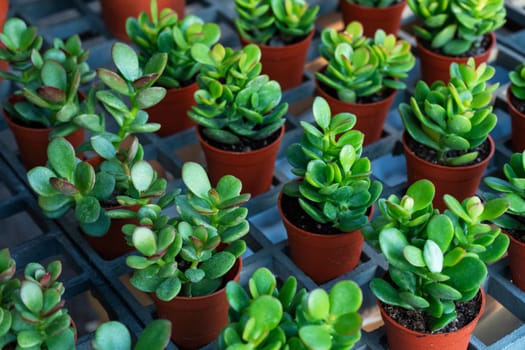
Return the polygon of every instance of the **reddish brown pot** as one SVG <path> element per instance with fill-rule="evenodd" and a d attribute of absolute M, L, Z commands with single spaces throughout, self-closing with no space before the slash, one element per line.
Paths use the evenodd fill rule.
<path fill-rule="evenodd" d="M 226 325 L 228 321 L 228 313 L 229 305 L 226 297 L 225 286 L 219 290 L 209 295 L 198 297 L 188 297 L 178 296 L 168 302 L 163 301 L 152 295 L 156 305 L 159 318 L 167 319 L 171 321 L 172 325 L 172 331 L 171 338 L 177 346 L 186 349 L 196 349 L 212 342 L 217 339 L 219 333 Z M 229 272 L 225 275 L 224 280 L 226 282 L 233 280 L 239 282 L 242 265 L 242 259 L 238 258 L 235 264 Z"/>
<path fill-rule="evenodd" d="M 525 291 L 525 268 L 524 264 L 525 260 L 525 244 L 514 237 L 508 233 L 510 240 L 510 244 L 508 249 L 509 265 L 510 270 L 513 283 L 519 288 L 523 291 Z"/>
<path fill-rule="evenodd" d="M 103 236 L 97 237 L 86 234 L 84 234 L 85 239 L 96 252 L 105 260 L 112 260 L 131 252 L 136 249 L 132 246 L 128 245 L 125 239 L 125 235 L 122 231 L 122 226 L 126 224 L 138 224 L 137 219 L 111 219 L 111 223 L 107 233 Z M 137 205 L 129 207 L 123 206 L 116 206 L 109 209 L 128 209 L 136 211 L 141 207 Z"/>
<path fill-rule="evenodd" d="M 449 68 L 451 63 L 455 62 L 464 64 L 468 61 L 469 57 L 454 57 L 441 55 L 433 52 L 422 45 L 417 37 L 416 38 L 418 55 L 420 60 L 421 79 L 428 83 L 430 85 L 437 80 L 441 80 L 447 84 L 450 78 Z M 490 33 L 491 41 L 490 47 L 482 54 L 473 57 L 477 66 L 484 62 L 488 62 L 492 49 L 496 46 L 496 37 L 494 33 Z"/>
<path fill-rule="evenodd" d="M 365 136 L 364 143 L 365 146 L 378 140 L 381 136 L 386 118 L 396 94 L 395 90 L 385 99 L 378 102 L 362 104 L 352 103 L 342 101 L 328 94 L 320 85 L 318 80 L 316 78 L 316 93 L 326 99 L 333 115 L 344 112 L 348 112 L 353 114 L 357 117 L 356 124 L 354 128 L 363 132 Z"/>
<path fill-rule="evenodd" d="M 286 230 L 291 257 L 294 263 L 314 281 L 319 284 L 326 282 L 342 275 L 354 269 L 359 263 L 364 240 L 361 230 L 346 233 L 328 234 L 319 234 L 306 231 L 298 227 L 288 220 L 282 209 L 281 199 L 283 195 L 282 190 L 277 201 L 279 213 Z M 373 216 L 373 206 L 369 214 L 369 219 Z"/>
<path fill-rule="evenodd" d="M 511 101 L 511 96 L 510 83 L 506 91 L 506 97 L 509 113 L 511 117 L 511 134 L 512 148 L 514 152 L 522 152 L 525 148 L 525 115 L 516 108 Z"/>
<path fill-rule="evenodd" d="M 353 21 L 358 21 L 363 24 L 364 32 L 365 36 L 373 38 L 377 29 L 383 29 L 388 34 L 393 34 L 397 35 L 401 24 L 402 13 L 406 5 L 406 0 L 388 7 L 382 8 L 368 7 L 353 3 L 351 3 L 346 0 L 340 0 L 340 7 L 342 14 L 345 27 L 349 23 Z"/>
<path fill-rule="evenodd" d="M 129 42 L 131 42 L 127 35 L 125 27 L 126 21 L 128 17 L 137 17 L 143 10 L 150 15 L 150 0 L 135 0 L 131 1 L 127 0 L 100 0 L 101 12 L 102 17 L 110 33 L 119 40 Z M 183 18 L 186 2 L 186 0 L 157 0 L 158 10 L 160 11 L 165 8 L 170 8 L 177 12 L 179 18 Z"/>
<path fill-rule="evenodd" d="M 402 135 L 402 140 L 406 162 L 408 186 L 419 179 L 429 179 L 435 186 L 435 190 L 434 207 L 442 210 L 446 209 L 443 199 L 444 194 L 449 194 L 453 196 L 460 202 L 466 198 L 475 195 L 484 172 L 495 151 L 494 141 L 490 135 L 488 137 L 490 144 L 490 154 L 481 162 L 476 164 L 465 166 L 446 166 L 434 164 L 417 157 L 414 152 L 410 149 L 406 143 L 406 131 Z"/>
<path fill-rule="evenodd" d="M 389 350 L 420 350 L 424 349 L 449 350 L 463 350 L 467 349 L 471 335 L 475 328 L 484 310 L 486 302 L 486 297 L 483 288 L 480 288 L 481 298 L 481 306 L 478 315 L 469 323 L 455 332 L 433 334 L 417 332 L 404 327 L 391 318 L 384 310 L 382 303 L 378 301 L 379 309 L 383 320 L 387 338 L 388 346 Z"/>
<path fill-rule="evenodd" d="M 198 89 L 198 84 L 195 82 L 185 87 L 168 89 L 166 95 L 162 101 L 147 110 L 149 117 L 149 121 L 159 123 L 161 124 L 161 129 L 156 133 L 160 136 L 168 136 L 184 130 L 194 126 L 195 124 L 187 115 L 187 113 L 196 103 L 194 99 L 194 94 Z"/>
<path fill-rule="evenodd" d="M 268 75 L 272 80 L 276 80 L 280 85 L 283 91 L 294 87 L 298 85 L 302 82 L 303 78 L 305 62 L 309 46 L 310 46 L 315 30 L 312 30 L 306 38 L 292 45 L 280 46 L 272 46 L 257 44 L 261 51 L 262 73 Z M 241 37 L 240 38 L 242 46 L 252 43 Z"/>
<path fill-rule="evenodd" d="M 40 165 L 43 166 L 47 163 L 47 147 L 49 143 L 49 136 L 53 128 L 33 128 L 24 126 L 17 123 L 8 112 L 4 108 L 3 112 L 8 125 L 14 136 L 17 144 L 21 160 L 26 169 L 30 169 Z M 67 136 L 66 139 L 76 148 L 84 142 L 85 133 L 84 129 L 79 129 Z M 14 103 L 23 99 L 17 96 L 12 96 L 7 100 L 11 103 Z"/>
<path fill-rule="evenodd" d="M 277 155 L 284 132 L 284 126 L 282 126 L 278 138 L 271 144 L 263 148 L 248 152 L 235 152 L 222 150 L 211 145 L 202 137 L 200 128 L 197 128 L 197 134 L 201 146 L 204 152 L 206 160 L 208 173 L 212 184 L 216 184 L 221 177 L 225 175 L 232 175 L 240 179 L 242 183 L 244 193 L 250 193 L 252 197 L 265 192 L 271 187 Z"/>

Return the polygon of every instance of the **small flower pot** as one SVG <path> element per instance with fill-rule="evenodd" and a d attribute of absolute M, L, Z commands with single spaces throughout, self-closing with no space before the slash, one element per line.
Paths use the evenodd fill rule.
<path fill-rule="evenodd" d="M 343 19 L 345 26 L 352 21 L 357 21 L 363 24 L 365 36 L 373 38 L 377 29 L 383 29 L 388 34 L 392 34 L 397 35 L 401 25 L 402 14 L 406 4 L 406 0 L 404 0 L 391 6 L 381 8 L 364 6 L 344 0 L 339 1 Z"/>
<path fill-rule="evenodd" d="M 466 64 L 469 58 L 470 57 L 455 57 L 438 54 L 425 47 L 421 43 L 419 38 L 416 37 L 418 55 L 420 59 L 421 80 L 422 79 L 430 85 L 435 81 L 440 80 L 446 83 L 450 80 L 449 67 L 452 62 L 456 62 L 460 64 Z M 489 48 L 482 54 L 473 57 L 477 66 L 484 62 L 488 62 L 491 53 L 496 44 L 496 37 L 494 33 L 490 33 L 490 40 L 491 42 Z"/>
<path fill-rule="evenodd" d="M 524 264 L 525 258 L 525 243 L 517 239 L 510 234 L 508 234 L 510 240 L 510 244 L 508 249 L 509 265 L 512 281 L 518 288 L 525 292 L 525 268 Z"/>
<path fill-rule="evenodd" d="M 512 148 L 514 152 L 522 152 L 525 148 L 525 138 L 523 137 L 525 134 L 525 114 L 516 108 L 512 102 L 512 93 L 510 89 L 510 83 L 506 91 L 506 99 L 509 113 L 511 117 L 511 134 Z"/>

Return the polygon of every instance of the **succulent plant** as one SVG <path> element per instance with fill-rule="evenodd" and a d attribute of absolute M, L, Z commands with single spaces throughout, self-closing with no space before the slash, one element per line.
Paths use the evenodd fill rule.
<path fill-rule="evenodd" d="M 180 195 L 179 191 L 166 193 L 157 203 L 144 205 L 136 212 L 120 210 L 122 215 L 134 216 L 140 221 L 138 225 L 131 224 L 123 226 L 123 231 L 141 255 L 128 256 L 125 263 L 134 270 L 130 281 L 137 289 L 147 292 L 154 292 L 160 300 L 169 301 L 178 295 L 189 296 L 207 295 L 218 289 L 223 283 L 222 278 L 233 266 L 237 258 L 241 256 L 246 249 L 246 244 L 241 238 L 248 233 L 247 209 L 239 206 L 249 199 L 250 195 L 240 193 L 242 185 L 238 179 L 229 175 L 222 177 L 217 184 L 216 188 L 212 188 L 204 168 L 196 162 L 186 162 L 182 169 L 182 179 L 189 192 Z M 177 216 L 169 217 L 165 209 L 172 205 L 176 206 Z"/>
<path fill-rule="evenodd" d="M 203 65 L 201 73 L 198 77 L 199 90 L 195 94 L 195 99 L 197 103 L 188 114 L 190 118 L 203 127 L 202 131 L 205 136 L 212 140 L 225 144 L 243 144 L 251 140 L 261 140 L 267 138 L 278 131 L 285 122 L 284 116 L 287 111 L 288 103 L 281 103 L 281 89 L 277 82 L 269 79 L 267 75 L 261 75 L 260 50 L 255 44 L 248 45 L 239 50 L 224 47 L 220 44 L 216 44 L 210 49 L 206 45 L 197 43 L 192 48 L 191 52 L 193 57 Z"/>
<path fill-rule="evenodd" d="M 192 46 L 196 43 L 200 43 L 210 47 L 217 43 L 221 34 L 220 27 L 215 23 L 206 23 L 200 18 L 194 15 L 189 15 L 183 18 L 179 18 L 176 12 L 168 8 L 162 10 L 159 15 L 156 1 L 152 0 L 150 10 L 151 20 L 146 12 L 141 12 L 137 18 L 129 17 L 126 23 L 126 30 L 129 37 L 138 47 L 140 52 L 139 60 L 144 63 L 157 53 L 162 52 L 169 56 L 165 70 L 155 84 L 167 88 L 178 88 L 192 83 L 199 72 L 201 65 L 193 59 L 190 53 Z"/>
<path fill-rule="evenodd" d="M 504 164 L 502 168 L 505 179 L 493 176 L 489 176 L 484 179 L 484 182 L 499 195 L 506 199 L 509 203 L 509 207 L 506 214 L 498 218 L 495 222 L 498 226 L 507 229 L 520 231 L 525 230 L 525 225 L 523 221 L 525 214 L 525 187 L 523 184 L 525 177 L 525 152 L 512 154 L 508 163 Z"/>
<path fill-rule="evenodd" d="M 94 350 L 132 350 L 132 341 L 129 331 L 124 324 L 118 321 L 109 321 L 100 325 L 97 329 L 92 343 Z M 133 350 L 162 350 L 166 348 L 170 340 L 171 328 L 171 322 L 163 319 L 157 319 L 150 322 L 144 329 L 139 336 Z"/>
<path fill-rule="evenodd" d="M 414 30 L 416 35 L 429 43 L 431 49 L 439 50 L 448 56 L 460 56 L 466 54 L 469 50 L 481 48 L 483 36 L 494 31 L 502 26 L 505 22 L 506 12 L 503 0 L 490 0 L 483 3 L 467 0 L 406 0 L 411 11 L 423 21 L 422 26 L 415 25 Z"/>
<path fill-rule="evenodd" d="M 465 64 L 452 63 L 450 67 L 450 83 L 446 85 L 440 81 L 435 82 L 430 88 L 423 80 L 417 82 L 414 94 L 410 99 L 410 104 L 400 103 L 399 112 L 406 130 L 414 140 L 436 151 L 437 161 L 441 164 L 454 166 L 472 163 L 478 156 L 478 152 L 474 149 L 484 143 L 497 122 L 497 117 L 492 111 L 491 101 L 492 95 L 499 85 L 498 83 L 488 86 L 487 81 L 494 75 L 495 69 L 484 63 L 476 67 L 472 58 Z M 448 151 L 461 151 L 461 155 L 450 155 Z"/>
<path fill-rule="evenodd" d="M 363 36 L 363 27 L 361 23 L 355 21 L 348 24 L 344 31 L 339 33 L 331 28 L 324 29 L 321 35 L 322 42 L 319 49 L 322 56 L 329 62 L 324 71 L 316 73 L 316 77 L 323 85 L 333 89 L 337 92 L 337 97 L 342 101 L 354 103 L 360 98 L 376 94 L 386 94 L 391 89 L 406 89 L 406 84 L 400 80 L 408 76 L 407 72 L 415 65 L 415 58 L 411 51 L 411 45 L 405 40 L 397 40 L 394 34 L 387 35 L 382 29 L 376 31 L 374 38 L 367 38 Z"/>
<path fill-rule="evenodd" d="M 388 7 L 400 2 L 399 0 L 344 0 L 348 2 L 356 4 L 366 7 L 377 8 L 383 8 Z"/>
<path fill-rule="evenodd" d="M 45 267 L 39 263 L 34 262 L 27 264 L 24 270 L 24 275 L 22 281 L 15 277 L 16 263 L 12 258 L 8 249 L 1 249 L 0 254 L 0 322 L 0 347 L 3 348 L 9 345 L 16 345 L 16 349 L 73 349 L 75 344 L 75 330 L 72 325 L 72 321 L 64 304 L 62 297 L 65 290 L 63 285 L 58 279 L 62 271 L 62 263 L 57 260 L 50 263 Z"/>
<path fill-rule="evenodd" d="M 412 310 L 422 311 L 431 316 L 433 332 L 442 328 L 457 318 L 455 302 L 468 301 L 475 297 L 487 275 L 486 263 L 494 262 L 503 256 L 509 244 L 509 238 L 496 228 L 486 222 L 495 220 L 507 210 L 508 202 L 503 198 L 495 198 L 484 203 L 476 196 L 467 198 L 461 203 L 448 194 L 443 197 L 448 209 L 443 214 L 431 207 L 435 189 L 432 183 L 427 180 L 419 180 L 412 184 L 401 199 L 393 196 L 380 204 L 383 209 L 376 225 L 372 224 L 374 235 L 367 232 L 366 239 L 373 238 L 372 243 L 377 242 L 389 265 L 388 274 L 390 281 L 379 278 L 372 279 L 370 287 L 375 296 L 384 303 Z M 418 216 L 418 209 L 425 213 Z M 413 226 L 420 226 L 415 231 Z"/>
<path fill-rule="evenodd" d="M 9 19 L 4 25 L 0 39 L 7 48 L 0 48 L 0 58 L 8 61 L 12 70 L 0 72 L 0 77 L 16 82 L 20 85 L 20 89 L 15 91 L 15 95 L 22 96 L 20 100 L 4 103 L 4 108 L 17 122 L 25 126 L 46 128 L 54 126 L 53 136 L 64 136 L 81 127 L 97 132 L 101 131 L 103 127 L 103 122 L 96 114 L 84 112 L 79 94 L 80 85 L 90 82 L 96 74 L 89 69 L 87 62 L 89 52 L 83 49 L 79 35 L 70 36 L 65 42 L 60 39 L 54 39 L 53 46 L 41 53 L 42 37 L 38 36 L 34 27 L 30 27 L 21 19 L 15 17 Z"/>
<path fill-rule="evenodd" d="M 300 142 L 292 144 L 286 151 L 287 160 L 291 165 L 293 174 L 299 177 L 299 181 L 295 180 L 283 185 L 283 191 L 285 195 L 298 198 L 299 205 L 311 218 L 320 223 L 330 223 L 339 230 L 348 232 L 358 229 L 368 221 L 367 211 L 379 197 L 383 188 L 380 182 L 370 180 L 371 172 L 371 165 L 369 159 L 361 156 L 363 148 L 362 144 L 364 139 L 363 133 L 352 129 L 356 121 L 355 115 L 348 113 L 342 113 L 332 116 L 328 103 L 321 97 L 316 97 L 313 104 L 313 113 L 316 125 L 304 121 L 300 122 L 304 132 Z"/>
<path fill-rule="evenodd" d="M 290 44 L 300 40 L 305 37 L 314 29 L 315 21 L 319 8 L 318 4 L 310 9 L 308 2 L 301 0 L 235 0 L 235 10 L 239 16 L 235 21 L 235 25 L 240 35 L 247 40 L 253 43 L 259 44 L 270 45 L 276 41 L 280 41 L 285 44 Z"/>
<path fill-rule="evenodd" d="M 221 331 L 217 343 L 218 349 L 242 348 L 261 349 L 351 349 L 360 338 L 361 317 L 358 312 L 362 302 L 362 294 L 358 284 L 349 280 L 343 280 L 336 283 L 329 293 L 319 287 L 308 293 L 304 288 L 297 291 L 297 282 L 294 276 L 289 276 L 278 290 L 276 279 L 268 268 L 258 268 L 249 279 L 249 295 L 238 282 L 230 281 L 226 287 L 226 294 L 230 305 L 228 325 Z"/>
<path fill-rule="evenodd" d="M 95 167 L 87 161 L 80 161 L 75 155 L 75 150 L 67 140 L 61 137 L 53 138 L 48 147 L 48 166 L 39 166 L 32 169 L 27 173 L 28 180 L 31 187 L 38 195 L 38 202 L 45 215 L 51 218 L 59 218 L 74 209 L 76 219 L 85 233 L 94 236 L 103 236 L 109 228 L 111 217 L 105 207 L 115 205 L 115 200 L 122 205 L 136 205 L 148 203 L 152 198 L 163 194 L 166 187 L 166 180 L 157 178 L 157 173 L 147 161 L 143 160 L 144 152 L 136 137 L 129 137 L 126 141 L 121 143 L 118 150 L 114 150 L 114 145 L 101 136 L 93 136 L 91 140 L 91 145 L 103 161 L 100 166 Z"/>
<path fill-rule="evenodd" d="M 525 65 L 520 64 L 513 69 L 509 73 L 509 77 L 511 81 L 510 88 L 511 92 L 517 99 L 525 100 Z"/>

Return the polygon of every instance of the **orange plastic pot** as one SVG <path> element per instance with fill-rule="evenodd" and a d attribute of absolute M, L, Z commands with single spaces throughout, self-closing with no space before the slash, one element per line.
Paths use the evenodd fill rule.
<path fill-rule="evenodd" d="M 284 194 L 281 192 L 278 199 L 278 210 L 286 230 L 291 257 L 294 263 L 307 275 L 314 281 L 319 284 L 326 282 L 353 270 L 359 263 L 364 240 L 361 230 L 356 230 L 352 232 L 328 234 L 318 234 L 301 229 L 289 220 L 283 210 L 281 201 Z M 369 220 L 373 214 L 373 206 L 369 214 Z"/>
<path fill-rule="evenodd" d="M 282 126 L 278 137 L 274 142 L 263 148 L 247 152 L 240 152 L 226 151 L 218 148 L 211 145 L 202 137 L 200 128 L 197 128 L 197 135 L 205 156 L 207 166 L 207 170 L 212 184 L 216 184 L 220 178 L 226 175 L 232 175 L 240 179 L 242 183 L 244 193 L 250 193 L 252 197 L 265 192 L 269 190 L 272 183 L 275 164 L 281 141 L 284 134 L 284 126 Z"/>
<path fill-rule="evenodd" d="M 487 136 L 490 143 L 490 153 L 482 162 L 465 166 L 444 166 L 431 163 L 416 156 L 406 143 L 406 130 L 403 134 L 402 141 L 406 162 L 407 175 L 408 185 L 409 185 L 420 179 L 429 179 L 435 186 L 435 190 L 434 207 L 442 210 L 446 209 L 443 199 L 444 194 L 449 194 L 453 196 L 461 202 L 465 198 L 475 195 L 484 172 L 495 151 L 495 145 L 491 135 Z"/>
<path fill-rule="evenodd" d="M 187 113 L 196 103 L 194 99 L 194 94 L 198 89 L 198 84 L 195 82 L 185 87 L 168 89 L 166 95 L 162 101 L 147 110 L 149 117 L 149 121 L 161 124 L 161 129 L 156 133 L 160 136 L 168 136 L 192 127 L 196 124 L 188 117 Z"/>
<path fill-rule="evenodd" d="M 418 37 L 416 37 L 418 55 L 420 59 L 420 63 L 421 79 L 430 85 L 435 81 L 439 80 L 447 83 L 450 79 L 449 67 L 451 63 L 456 62 L 462 64 L 467 63 L 469 57 L 455 57 L 438 54 L 428 49 L 422 45 Z M 484 62 L 488 62 L 491 53 L 496 44 L 496 37 L 494 33 L 490 33 L 491 43 L 488 49 L 482 54 L 473 57 L 477 66 Z"/>
<path fill-rule="evenodd" d="M 171 338 L 176 345 L 184 349 L 194 349 L 199 348 L 216 340 L 220 332 L 226 325 L 228 321 L 228 313 L 229 305 L 226 297 L 225 286 L 214 293 L 205 296 L 195 297 L 188 297 L 178 296 L 168 302 L 162 301 L 152 294 L 156 307 L 159 318 L 171 320 L 172 326 L 172 331 Z M 242 265 L 242 259 L 238 258 L 235 264 L 232 268 L 224 277 L 225 283 L 232 280 L 239 282 Z"/>
<path fill-rule="evenodd" d="M 150 15 L 150 0 L 100 0 L 101 14 L 104 22 L 109 32 L 117 39 L 122 41 L 131 42 L 126 32 L 125 25 L 128 17 L 137 17 L 143 10 Z M 184 13 L 186 2 L 186 0 L 157 0 L 159 12 L 165 8 L 170 8 L 177 12 L 179 18 L 184 17 Z"/>
<path fill-rule="evenodd" d="M 525 115 L 516 108 L 513 104 L 511 100 L 511 96 L 510 83 L 506 91 L 506 99 L 509 113 L 511 117 L 511 134 L 512 148 L 514 152 L 522 152 L 525 148 Z"/>
<path fill-rule="evenodd" d="M 353 128 L 362 131 L 365 135 L 364 144 L 365 146 L 374 142 L 380 139 L 387 116 L 396 94 L 395 89 L 386 99 L 376 102 L 363 104 L 344 102 L 328 94 L 320 85 L 318 80 L 316 78 L 316 88 L 317 94 L 327 100 L 333 115 L 340 113 L 347 112 L 354 114 L 357 118 L 355 127 Z"/>
<path fill-rule="evenodd" d="M 397 35 L 401 25 L 402 14 L 406 4 L 406 0 L 391 6 L 381 8 L 364 6 L 344 0 L 340 0 L 340 8 L 345 26 L 352 21 L 357 21 L 363 24 L 364 35 L 368 37 L 374 37 L 375 33 L 378 29 L 383 29 L 388 34 L 393 34 Z"/>
<path fill-rule="evenodd" d="M 525 292 L 525 268 L 524 264 L 525 260 L 525 244 L 514 237 L 508 233 L 510 240 L 510 244 L 508 249 L 509 265 L 512 280 L 515 285 L 523 291 Z"/>
<path fill-rule="evenodd" d="M 21 161 L 25 168 L 29 170 L 37 166 L 44 166 L 47 161 L 47 147 L 49 143 L 49 136 L 53 129 L 54 128 L 35 128 L 24 126 L 16 122 L 14 118 L 4 109 L 3 112 L 8 125 L 14 136 L 16 141 Z M 84 142 L 85 133 L 84 129 L 78 129 L 65 138 L 76 148 Z M 23 100 L 23 98 L 18 96 L 12 96 L 7 100 L 11 103 L 19 102 Z"/>
<path fill-rule="evenodd" d="M 379 309 L 384 323 L 389 350 L 420 350 L 424 349 L 447 350 L 463 350 L 467 349 L 472 334 L 485 308 L 486 298 L 483 288 L 480 289 L 481 297 L 481 306 L 478 315 L 469 323 L 455 332 L 439 333 L 434 334 L 417 332 L 404 327 L 398 323 L 393 319 L 384 311 L 383 304 L 378 300 Z"/>
<path fill-rule="evenodd" d="M 267 74 L 272 80 L 276 80 L 280 85 L 283 91 L 294 87 L 300 84 L 303 80 L 305 62 L 307 55 L 308 49 L 311 43 L 315 30 L 312 30 L 304 39 L 294 44 L 283 46 L 273 46 L 257 44 L 261 51 L 262 74 Z M 252 43 L 241 37 L 240 38 L 242 46 Z"/>

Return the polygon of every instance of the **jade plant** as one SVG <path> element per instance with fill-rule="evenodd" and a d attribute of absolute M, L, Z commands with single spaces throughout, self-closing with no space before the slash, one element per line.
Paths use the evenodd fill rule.
<path fill-rule="evenodd" d="M 124 225 L 122 229 L 139 254 L 127 257 L 126 264 L 134 270 L 130 281 L 133 286 L 142 291 L 154 293 L 160 300 L 169 301 L 178 295 L 185 296 L 200 296 L 212 293 L 225 283 L 223 279 L 246 249 L 246 244 L 241 238 L 248 233 L 247 209 L 240 206 L 249 199 L 250 195 L 240 193 L 242 185 L 238 179 L 230 175 L 223 176 L 213 189 L 203 167 L 197 163 L 187 162 L 182 167 L 182 179 L 187 189 L 187 193 L 181 194 L 179 190 L 169 192 L 155 203 L 146 204 L 137 211 L 120 210 L 122 216 L 135 217 L 139 223 Z M 172 216 L 167 214 L 171 206 L 175 206 L 176 215 Z"/>
<path fill-rule="evenodd" d="M 394 34 L 387 35 L 382 29 L 376 31 L 374 38 L 368 38 L 363 36 L 363 25 L 359 22 L 355 21 L 348 24 L 343 32 L 338 32 L 331 28 L 324 29 L 321 35 L 320 53 L 328 62 L 326 69 L 316 74 L 317 79 L 325 86 L 335 90 L 339 99 L 346 102 L 354 103 L 360 99 L 373 95 L 389 96 L 389 91 L 406 88 L 406 84 L 400 80 L 407 77 L 409 72 L 415 64 L 415 58 L 411 51 L 411 46 L 406 40 L 397 40 Z"/>
<path fill-rule="evenodd" d="M 294 276 L 289 276 L 279 289 L 275 276 L 266 268 L 258 268 L 249 279 L 249 294 L 235 281 L 228 282 L 226 289 L 227 298 L 230 305 L 228 325 L 222 330 L 217 341 L 217 349 L 351 349 L 360 338 L 361 317 L 358 312 L 362 302 L 362 292 L 355 282 L 348 280 L 337 281 L 328 294 L 324 289 L 318 288 L 308 292 L 304 289 L 297 290 L 297 282 Z"/>
<path fill-rule="evenodd" d="M 448 56 L 463 56 L 482 48 L 484 35 L 493 32 L 505 23 L 506 13 L 504 0 L 488 0 L 482 4 L 478 2 L 466 0 L 407 0 L 408 6 L 416 16 L 420 17 L 422 24 L 413 26 L 415 34 L 426 42 L 432 50 L 440 52 Z"/>
<path fill-rule="evenodd" d="M 79 128 L 83 128 L 98 132 L 103 129 L 103 121 L 97 114 L 84 112 L 79 90 L 81 85 L 89 83 L 94 77 L 95 73 L 91 71 L 87 63 L 89 51 L 83 49 L 79 35 L 70 36 L 67 40 L 55 39 L 52 46 L 44 51 L 42 49 L 42 37 L 38 35 L 35 27 L 28 27 L 26 23 L 19 18 L 14 17 L 7 20 L 0 35 L 0 39 L 6 48 L 0 48 L 0 59 L 6 60 L 10 65 L 10 71 L 0 71 L 0 77 L 16 82 L 19 87 L 14 93 L 19 99 L 11 99 L 4 103 L 4 108 L 17 123 L 28 127 L 47 128 L 53 127 L 52 135 L 65 136 Z"/>
<path fill-rule="evenodd" d="M 163 73 L 155 84 L 167 88 L 178 88 L 188 85 L 194 81 L 200 69 L 201 64 L 193 59 L 190 53 L 192 46 L 196 43 L 200 43 L 210 47 L 218 42 L 221 33 L 220 28 L 216 23 L 206 23 L 200 18 L 194 15 L 189 15 L 183 18 L 179 18 L 176 12 L 169 8 L 163 9 L 159 14 L 157 6 L 157 2 L 152 0 L 150 10 L 151 20 L 146 12 L 142 12 L 136 17 L 128 17 L 126 24 L 126 30 L 129 37 L 139 48 L 140 56 L 140 61 L 144 63 L 156 53 L 162 52 L 168 55 L 167 65 Z"/>
<path fill-rule="evenodd" d="M 132 348 L 132 341 L 130 333 L 124 324 L 118 321 L 109 321 L 102 324 L 96 330 L 94 339 L 92 341 L 93 349 L 98 350 L 162 350 L 167 347 L 170 339 L 171 329 L 171 323 L 167 320 L 161 319 L 157 319 L 150 322 L 144 329 L 139 336 L 134 346 Z"/>
<path fill-rule="evenodd" d="M 10 345 L 16 345 L 16 349 L 74 349 L 76 331 L 72 325 L 72 320 L 64 306 L 65 302 L 62 297 L 65 290 L 63 284 L 58 279 L 62 271 L 62 264 L 58 260 L 51 262 L 45 267 L 39 263 L 32 262 L 25 267 L 23 276 L 21 280 L 14 276 L 16 268 L 16 263 L 11 257 L 8 248 L 0 250 L 0 326 L 0 347 L 3 348 Z"/>
<path fill-rule="evenodd" d="M 371 281 L 370 288 L 379 300 L 386 304 L 423 312 L 430 317 L 430 330 L 436 331 L 446 326 L 457 318 L 456 303 L 470 301 L 476 296 L 487 275 L 486 263 L 492 263 L 504 255 L 509 243 L 509 238 L 501 233 L 501 229 L 488 224 L 506 212 L 509 203 L 503 198 L 496 198 L 483 202 L 476 196 L 466 198 L 461 203 L 452 196 L 445 194 L 444 199 L 447 209 L 442 213 L 431 207 L 435 191 L 434 185 L 429 180 L 419 180 L 409 187 L 406 194 L 401 198 L 394 195 L 379 201 L 380 215 L 365 231 L 365 238 L 380 248 L 388 263 L 388 279 L 376 278 Z"/>
<path fill-rule="evenodd" d="M 525 64 L 518 64 L 513 70 L 509 72 L 509 78 L 511 82 L 510 87 L 510 91 L 512 92 L 513 96 L 521 100 L 525 100 Z"/>
<path fill-rule="evenodd" d="M 524 164 L 525 156 L 525 152 L 520 153 L 513 153 L 508 163 L 504 164 L 502 169 L 505 179 L 493 176 L 486 177 L 484 181 L 490 188 L 496 191 L 498 195 L 509 201 L 509 207 L 506 214 L 499 218 L 494 222 L 499 226 L 508 230 L 521 231 L 525 230 L 525 224 L 523 220 L 525 216 L 525 187 L 523 183 L 525 176 L 525 168 Z"/>
<path fill-rule="evenodd" d="M 270 80 L 267 75 L 260 75 L 261 69 L 261 51 L 256 45 L 251 44 L 237 50 L 217 44 L 210 49 L 206 45 L 198 43 L 192 47 L 191 53 L 193 57 L 203 65 L 201 72 L 197 79 L 200 88 L 195 94 L 196 105 L 188 112 L 188 116 L 202 127 L 202 133 L 211 140 L 228 145 L 238 145 L 241 149 L 254 140 L 265 140 L 277 132 L 285 122 L 285 117 L 288 107 L 288 103 L 281 103 L 282 94 L 280 86 L 276 81 Z"/>
<path fill-rule="evenodd" d="M 239 17 L 235 21 L 235 25 L 241 37 L 255 44 L 273 45 L 280 44 L 291 44 L 301 40 L 309 34 L 314 28 L 319 6 L 317 5 L 310 8 L 308 2 L 303 0 L 235 0 L 235 9 Z"/>
<path fill-rule="evenodd" d="M 472 58 L 465 64 L 452 63 L 450 67 L 450 81 L 447 86 L 442 81 L 437 81 L 429 87 L 424 81 L 418 81 L 413 95 L 410 99 L 410 104 L 400 103 L 399 112 L 406 130 L 415 141 L 435 151 L 436 161 L 440 164 L 454 166 L 463 165 L 475 161 L 479 154 L 477 147 L 484 143 L 497 122 L 497 116 L 493 113 L 491 102 L 493 92 L 498 88 L 499 83 L 488 85 L 487 81 L 494 75 L 495 69 L 482 62 L 477 68 Z"/>
<path fill-rule="evenodd" d="M 328 103 L 321 97 L 316 97 L 313 104 L 313 113 L 315 124 L 311 124 L 305 121 L 300 122 L 304 133 L 299 143 L 292 144 L 286 151 L 286 157 L 292 168 L 292 172 L 300 179 L 291 181 L 283 186 L 283 192 L 288 196 L 297 198 L 300 206 L 311 218 L 320 223 L 327 223 L 342 231 L 349 232 L 358 229 L 368 222 L 368 212 L 373 203 L 379 198 L 383 187 L 379 181 L 371 181 L 371 164 L 369 159 L 362 156 L 364 136 L 362 132 L 352 129 L 356 122 L 355 115 L 348 113 L 342 113 L 332 116 Z"/>

